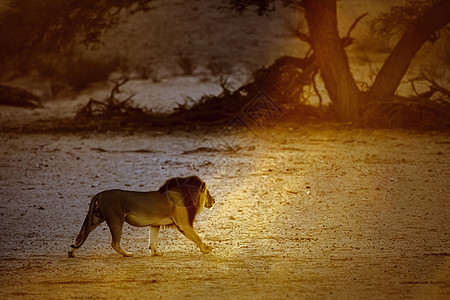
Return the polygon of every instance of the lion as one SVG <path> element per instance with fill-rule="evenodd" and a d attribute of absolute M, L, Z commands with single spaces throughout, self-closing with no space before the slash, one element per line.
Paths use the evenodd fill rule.
<path fill-rule="evenodd" d="M 185 236 L 196 244 L 202 253 L 207 254 L 212 251 L 212 247 L 205 244 L 195 231 L 193 227 L 193 222 L 204 206 L 209 209 L 214 205 L 215 200 L 208 191 L 206 183 L 196 176 L 192 176 L 184 178 L 178 177 L 167 180 L 157 191 L 141 192 L 121 190 L 117 189 L 104 191 L 97 194 L 91 200 L 86 218 L 78 235 L 76 236 L 69 252 L 69 257 L 75 257 L 75 251 L 82 246 L 88 236 L 97 226 L 106 221 L 111 233 L 113 249 L 125 257 L 132 257 L 133 253 L 124 251 L 120 245 L 123 226 L 125 221 L 132 226 L 141 227 L 149 226 L 149 248 L 152 256 L 158 256 L 163 255 L 157 249 L 158 236 L 160 227 L 174 225 Z"/>

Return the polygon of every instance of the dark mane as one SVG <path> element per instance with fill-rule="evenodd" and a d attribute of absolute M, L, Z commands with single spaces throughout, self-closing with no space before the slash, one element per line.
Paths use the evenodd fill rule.
<path fill-rule="evenodd" d="M 199 206 L 200 204 L 198 195 L 204 183 L 199 177 L 195 176 L 191 176 L 183 178 L 178 177 L 167 180 L 159 189 L 157 192 L 164 193 L 168 191 L 179 191 L 182 195 L 183 204 L 187 208 L 190 225 L 192 226 Z"/>

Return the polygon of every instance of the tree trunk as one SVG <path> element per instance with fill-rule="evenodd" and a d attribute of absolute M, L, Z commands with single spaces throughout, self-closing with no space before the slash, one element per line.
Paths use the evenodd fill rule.
<path fill-rule="evenodd" d="M 382 100 L 391 99 L 405 74 L 414 56 L 424 43 L 429 40 L 432 34 L 450 22 L 450 1 L 444 0 L 431 8 L 411 24 L 385 62 L 382 68 L 376 77 L 375 81 L 371 89 L 371 98 L 375 100 Z"/>
<path fill-rule="evenodd" d="M 358 121 L 358 109 L 362 95 L 356 84 L 353 76 L 350 70 L 348 59 L 340 39 L 337 24 L 336 0 L 303 0 L 305 13 L 309 28 L 309 40 L 313 49 L 329 96 L 332 102 L 332 106 L 339 121 Z"/>

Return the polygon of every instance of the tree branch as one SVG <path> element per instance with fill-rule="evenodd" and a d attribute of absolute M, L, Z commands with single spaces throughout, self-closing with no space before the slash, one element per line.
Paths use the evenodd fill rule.
<path fill-rule="evenodd" d="M 342 43 L 344 48 L 347 47 L 353 43 L 354 39 L 350 37 L 350 35 L 353 30 L 356 26 L 359 21 L 363 18 L 368 15 L 368 13 L 364 13 L 364 14 L 360 16 L 353 22 L 348 31 L 346 37 L 340 39 Z"/>
<path fill-rule="evenodd" d="M 383 66 L 376 77 L 371 90 L 371 95 L 374 100 L 380 100 L 391 99 L 407 70 L 413 58 L 424 43 L 430 39 L 430 36 L 450 22 L 450 1 L 446 0 L 438 3 L 426 11 L 422 16 L 417 18 L 409 27 L 387 59 Z"/>
<path fill-rule="evenodd" d="M 317 70 L 313 73 L 312 78 L 312 82 L 313 88 L 315 92 L 319 99 L 319 108 L 322 109 L 323 98 L 322 97 L 317 87 L 316 81 L 315 81 L 317 73 L 318 75 L 318 70 Z"/>
<path fill-rule="evenodd" d="M 355 20 L 350 27 L 347 33 L 346 37 L 349 38 L 350 38 L 350 35 L 353 30 L 361 19 L 368 15 L 368 12 L 367 12 L 363 14 L 356 19 Z"/>
<path fill-rule="evenodd" d="M 422 98 L 429 98 L 435 94 L 437 92 L 439 92 L 444 95 L 449 96 L 450 96 L 450 90 L 447 89 L 443 87 L 438 84 L 433 80 L 425 76 L 420 76 L 414 78 L 410 80 L 411 86 L 413 90 L 417 97 Z M 418 81 L 424 81 L 430 83 L 429 90 L 421 93 L 418 92 L 414 83 Z"/>

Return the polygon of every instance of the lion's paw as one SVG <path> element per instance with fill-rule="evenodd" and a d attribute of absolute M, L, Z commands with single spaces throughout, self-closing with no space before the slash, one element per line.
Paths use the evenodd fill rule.
<path fill-rule="evenodd" d="M 204 244 L 203 244 L 201 248 L 201 252 L 205 254 L 208 254 L 212 252 L 213 248 L 211 246 Z"/>

